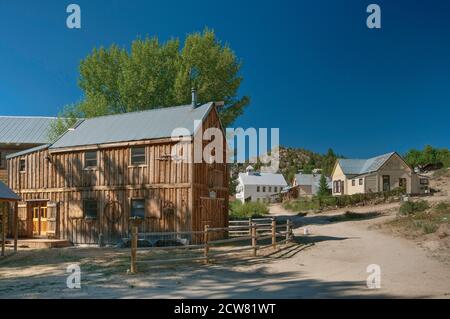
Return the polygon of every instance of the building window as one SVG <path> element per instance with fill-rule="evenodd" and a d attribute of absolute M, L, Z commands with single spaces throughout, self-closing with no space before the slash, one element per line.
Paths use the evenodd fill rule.
<path fill-rule="evenodd" d="M 93 168 L 97 167 L 97 151 L 89 151 L 85 153 L 85 168 Z"/>
<path fill-rule="evenodd" d="M 402 188 L 406 187 L 406 179 L 404 178 L 400 178 L 399 181 L 399 187 Z"/>
<path fill-rule="evenodd" d="M 25 159 L 20 159 L 19 162 L 19 171 L 21 172 L 25 172 L 26 168 L 26 163 Z"/>
<path fill-rule="evenodd" d="M 278 192 L 278 187 L 274 187 L 274 192 Z"/>
<path fill-rule="evenodd" d="M 266 191 L 266 187 L 264 185 L 262 189 L 263 193 L 267 192 Z"/>
<path fill-rule="evenodd" d="M 257 192 L 260 192 L 260 186 L 257 186 Z"/>
<path fill-rule="evenodd" d="M 359 180 L 359 184 L 360 186 L 363 185 L 363 180 L 361 177 Z"/>
<path fill-rule="evenodd" d="M 134 218 L 145 218 L 145 200 L 143 199 L 132 199 L 131 204 L 131 217 Z"/>
<path fill-rule="evenodd" d="M 5 163 L 7 161 L 4 161 L 4 153 L 2 152 L 0 152 L 0 169 L 6 168 L 4 167 L 6 166 Z"/>
<path fill-rule="evenodd" d="M 352 186 L 355 186 L 356 184 L 356 180 L 352 180 Z"/>
<path fill-rule="evenodd" d="M 83 206 L 84 213 L 84 217 L 88 219 L 96 219 L 98 214 L 98 202 L 95 200 L 85 200 Z"/>
<path fill-rule="evenodd" d="M 335 193 L 339 193 L 341 192 L 340 190 L 341 182 L 339 181 L 335 181 Z"/>
<path fill-rule="evenodd" d="M 145 151 L 145 147 L 135 147 L 131 148 L 131 164 L 134 165 L 142 165 L 146 163 Z"/>
<path fill-rule="evenodd" d="M 268 191 L 271 192 L 272 192 L 272 187 L 269 186 Z"/>

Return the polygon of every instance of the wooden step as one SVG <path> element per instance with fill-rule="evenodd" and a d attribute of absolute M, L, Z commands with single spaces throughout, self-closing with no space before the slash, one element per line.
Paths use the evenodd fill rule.
<path fill-rule="evenodd" d="M 21 248 L 42 249 L 61 248 L 73 246 L 71 242 L 67 240 L 49 239 L 19 239 L 18 242 L 18 247 Z M 9 239 L 6 242 L 7 246 L 12 246 L 13 244 L 13 240 Z"/>

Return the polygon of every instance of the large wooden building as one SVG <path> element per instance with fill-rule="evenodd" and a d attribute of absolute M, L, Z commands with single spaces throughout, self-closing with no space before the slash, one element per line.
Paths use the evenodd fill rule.
<path fill-rule="evenodd" d="M 48 117 L 33 117 L 11 116 L 0 116 L 0 180 L 7 184 L 7 164 L 6 157 L 10 154 L 48 143 L 48 132 L 51 126 L 51 123 L 56 120 L 56 118 Z"/>
<path fill-rule="evenodd" d="M 193 155 L 194 142 L 209 128 L 218 128 L 223 132 L 215 102 L 202 105 L 189 105 L 87 119 L 81 121 L 51 145 L 44 145 L 8 156 L 8 185 L 23 199 L 19 204 L 20 237 L 51 237 L 68 240 L 76 244 L 97 244 L 102 237 L 105 242 L 113 243 L 129 235 L 131 220 L 136 219 L 140 221 L 140 232 L 201 231 L 206 224 L 216 228 L 228 226 L 228 171 L 226 162 L 209 164 L 204 161 L 197 163 L 183 159 L 183 151 Z M 174 129 L 181 129 L 180 133 L 178 138 L 172 137 Z M 209 142 L 200 140 L 202 150 Z M 226 151 L 224 147 L 222 156 L 226 160 Z M 227 142 L 223 133 L 223 146 Z"/>

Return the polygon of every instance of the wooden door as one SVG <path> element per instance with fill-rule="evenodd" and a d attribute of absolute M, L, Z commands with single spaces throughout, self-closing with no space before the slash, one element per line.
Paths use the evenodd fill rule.
<path fill-rule="evenodd" d="M 39 236 L 40 234 L 39 214 L 39 208 L 40 207 L 36 206 L 32 208 L 33 224 L 33 236 Z"/>
<path fill-rule="evenodd" d="M 387 192 L 390 191 L 390 176 L 388 175 L 384 175 L 382 176 L 383 184 L 383 192 Z"/>
<path fill-rule="evenodd" d="M 47 227 L 46 234 L 48 237 L 57 238 L 57 231 L 58 211 L 58 207 L 57 203 L 53 202 L 49 202 L 47 205 Z"/>
<path fill-rule="evenodd" d="M 33 232 L 33 236 L 41 237 L 42 236 L 46 236 L 47 234 L 48 225 L 47 212 L 47 205 L 45 204 L 37 204 L 32 206 L 32 212 Z"/>
<path fill-rule="evenodd" d="M 118 202 L 110 202 L 105 205 L 103 217 L 104 221 L 103 223 L 104 227 L 104 237 L 105 243 L 110 244 L 117 244 L 122 237 L 122 218 L 123 212 L 121 204 Z"/>
<path fill-rule="evenodd" d="M 201 198 L 200 221 L 200 230 L 204 229 L 205 225 L 207 225 L 211 228 L 222 228 L 226 227 L 226 224 L 224 212 L 224 199 L 218 198 L 215 199 L 211 198 L 204 197 Z M 224 238 L 226 235 L 226 231 L 220 231 L 216 232 L 213 232 L 209 234 L 210 239 L 213 240 Z"/>

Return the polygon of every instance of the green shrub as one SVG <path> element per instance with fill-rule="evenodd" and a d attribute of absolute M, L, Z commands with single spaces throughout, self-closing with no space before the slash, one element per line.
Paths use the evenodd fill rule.
<path fill-rule="evenodd" d="M 425 211 L 425 210 L 429 208 L 429 205 L 427 201 L 421 200 L 420 201 L 414 202 L 410 201 L 408 202 L 404 202 L 401 206 L 398 212 L 402 215 L 407 215 L 414 214 Z"/>
<path fill-rule="evenodd" d="M 450 205 L 448 203 L 444 202 L 439 202 L 433 209 L 433 210 L 439 213 L 442 213 L 450 211 Z"/>
<path fill-rule="evenodd" d="M 319 201 L 313 199 L 301 198 L 303 199 L 299 199 L 290 201 L 283 203 L 283 207 L 287 210 L 298 212 L 311 210 L 315 210 L 320 209 L 320 205 Z"/>
<path fill-rule="evenodd" d="M 266 204 L 259 202 L 250 202 L 242 204 L 243 203 L 237 200 L 230 202 L 230 206 L 229 215 L 230 220 L 237 220 L 262 217 L 268 214 L 269 212 L 268 206 Z"/>

